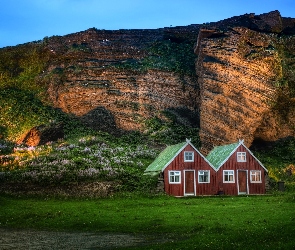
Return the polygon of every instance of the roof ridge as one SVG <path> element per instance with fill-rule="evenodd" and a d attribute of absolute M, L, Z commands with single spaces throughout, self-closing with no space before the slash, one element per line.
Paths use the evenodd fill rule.
<path fill-rule="evenodd" d="M 211 164 L 215 169 L 218 169 L 220 166 L 229 155 L 233 152 L 236 147 L 242 143 L 240 140 L 239 142 L 237 142 L 229 144 L 217 146 L 212 149 L 206 157 L 206 158 Z"/>
<path fill-rule="evenodd" d="M 165 168 L 175 156 L 188 142 L 187 141 L 176 144 L 170 145 L 169 145 L 161 152 L 159 154 L 153 162 L 149 165 L 145 171 L 146 172 L 158 172 Z"/>

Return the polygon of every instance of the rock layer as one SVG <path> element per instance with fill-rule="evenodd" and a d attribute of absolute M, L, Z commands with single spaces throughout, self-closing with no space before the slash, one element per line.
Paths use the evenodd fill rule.
<path fill-rule="evenodd" d="M 197 113 L 196 119 L 200 120 L 200 136 L 205 153 L 214 146 L 243 139 L 249 148 L 254 139 L 275 140 L 285 136 L 294 135 L 295 109 L 289 102 L 285 102 L 288 112 L 280 113 L 281 107 L 274 109 L 274 103 L 280 103 L 278 96 L 278 85 L 284 76 L 282 53 L 283 47 L 277 46 L 283 36 L 292 38 L 295 33 L 295 18 L 282 18 L 278 10 L 263 15 L 247 14 L 227 19 L 219 22 L 151 30 L 120 30 L 112 31 L 92 29 L 60 37 L 56 36 L 43 39 L 40 44 L 49 54 L 46 68 L 36 80 L 47 87 L 48 97 L 53 106 L 76 116 L 93 128 L 111 132 L 121 130 L 141 130 L 144 121 L 168 109 Z M 290 45 L 293 55 L 295 59 L 294 45 Z M 192 68 L 187 66 L 184 62 L 192 62 Z M 184 125 L 190 123 L 178 117 Z M 188 45 L 189 51 L 184 52 Z M 293 74 L 293 68 L 288 73 Z M 150 63 L 147 68 L 145 63 Z M 295 78 L 295 74 L 289 79 Z M 196 63 L 194 70 L 194 59 Z"/>
<path fill-rule="evenodd" d="M 266 15 L 261 15 L 252 20 L 257 21 L 246 27 L 234 27 L 221 31 L 217 29 L 201 29 L 195 51 L 198 55 L 198 60 L 196 64 L 196 69 L 199 79 L 201 93 L 200 120 L 200 136 L 205 154 L 215 146 L 227 143 L 231 143 L 241 139 L 245 139 L 245 144 L 249 147 L 254 139 L 260 138 L 269 142 L 290 135 L 294 135 L 294 112 L 289 112 L 289 122 L 278 123 L 279 114 L 273 111 L 273 103 L 277 101 L 277 91 L 276 84 L 282 77 L 282 66 L 279 52 L 274 48 L 279 38 L 276 32 L 281 32 L 283 28 L 280 15 L 276 12 Z M 253 29 L 268 31 L 262 33 Z"/>
<path fill-rule="evenodd" d="M 61 108 L 64 112 L 76 115 L 93 128 L 111 131 L 117 129 L 132 130 L 141 129 L 142 121 L 155 115 L 160 111 L 169 108 L 185 108 L 192 111 L 195 109 L 199 91 L 195 89 L 196 79 L 167 70 L 151 69 L 141 71 L 135 64 L 147 56 L 149 45 L 159 41 L 166 41 L 179 43 L 182 38 L 187 41 L 196 39 L 199 28 L 198 24 L 186 27 L 154 30 L 134 30 L 106 31 L 93 29 L 63 37 L 54 37 L 47 40 L 47 47 L 57 59 L 52 60 L 43 77 L 48 83 L 48 90 L 49 98 L 55 107 Z M 135 65 L 131 68 L 126 67 L 127 63 Z M 193 53 L 193 45 L 190 52 Z"/>

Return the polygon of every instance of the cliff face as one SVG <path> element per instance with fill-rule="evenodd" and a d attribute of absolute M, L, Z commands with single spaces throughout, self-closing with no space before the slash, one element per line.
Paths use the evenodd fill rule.
<path fill-rule="evenodd" d="M 278 100 L 278 84 L 284 76 L 282 61 L 282 56 L 279 50 L 280 38 L 278 34 L 284 29 L 283 22 L 278 12 L 272 12 L 267 15 L 255 16 L 248 16 L 248 22 L 244 22 L 244 25 L 228 28 L 223 31 L 219 29 L 201 29 L 196 50 L 198 57 L 196 65 L 196 70 L 198 74 L 201 93 L 200 120 L 200 136 L 205 153 L 216 145 L 233 142 L 243 138 L 247 146 L 250 146 L 254 139 L 272 141 L 294 134 L 295 115 L 293 106 L 289 103 L 291 107 L 285 119 L 281 119 L 280 111 L 274 109 L 274 104 L 282 100 Z"/>
<path fill-rule="evenodd" d="M 86 123 L 94 128 L 111 131 L 117 128 L 127 130 L 141 129 L 142 123 L 145 119 L 153 117 L 161 111 L 170 108 L 184 108 L 193 112 L 196 108 L 198 96 L 197 82 L 195 77 L 169 70 L 165 70 L 165 66 L 159 69 L 152 64 L 144 68 L 143 63 L 149 64 L 144 59 L 149 58 L 153 61 L 151 64 L 157 63 L 158 57 L 162 60 L 161 52 L 150 52 L 152 48 L 162 43 L 173 48 L 181 48 L 182 44 L 186 46 L 191 43 L 188 48 L 193 56 L 193 42 L 197 37 L 199 25 L 185 27 L 154 30 L 132 30 L 108 31 L 92 29 L 63 37 L 55 37 L 48 39 L 46 47 L 52 52 L 52 58 L 47 69 L 43 74 L 43 81 L 47 81 L 49 98 L 55 107 L 61 108 L 64 112 L 73 114 L 79 117 Z"/>
<path fill-rule="evenodd" d="M 248 14 L 227 19 L 220 22 L 152 30 L 123 30 L 111 31 L 92 29 L 61 37 L 57 36 L 46 38 L 41 41 L 17 48 L 9 48 L 2 53 L 8 58 L 0 58 L 0 82 L 9 82 L 10 76 L 15 77 L 20 76 L 16 82 L 22 82 L 27 79 L 26 91 L 41 86 L 46 87 L 48 99 L 53 106 L 76 116 L 93 128 L 111 132 L 119 130 L 144 130 L 143 124 L 146 119 L 161 115 L 161 111 L 168 110 L 177 116 L 182 124 L 194 126 L 200 122 L 200 136 L 204 152 L 208 152 L 213 146 L 244 139 L 248 147 L 256 139 L 271 141 L 294 134 L 295 114 L 295 75 L 294 71 L 295 59 L 295 18 L 282 18 L 278 10 L 262 15 Z M 32 54 L 28 53 L 25 59 L 20 57 L 27 49 L 35 50 Z M 36 79 L 33 87 L 28 83 L 31 78 Z M 36 73 L 42 63 L 42 73 Z M 11 58 L 19 58 L 11 63 Z M 38 76 L 30 75 L 31 71 Z M 14 51 L 11 57 L 10 51 Z M 195 121 L 191 122 L 193 116 Z"/>
<path fill-rule="evenodd" d="M 167 28 L 155 30 L 130 30 L 108 31 L 92 29 L 62 37 L 53 37 L 48 40 L 46 45 L 53 55 L 44 77 L 48 82 L 48 94 L 54 106 L 79 117 L 86 123 L 94 128 L 111 131 L 119 128 L 125 130 L 142 129 L 143 121 L 156 115 L 162 110 L 174 108 L 184 108 L 189 112 L 199 111 L 200 125 L 200 136 L 205 153 L 214 146 L 243 139 L 248 147 L 256 139 L 271 141 L 290 135 L 294 135 L 294 110 L 291 104 L 286 119 L 281 119 L 280 110 L 274 110 L 274 103 L 278 103 L 278 84 L 284 76 L 282 52 L 286 49 L 279 38 L 282 34 L 292 37 L 295 32 L 295 20 L 291 18 L 282 18 L 277 10 L 263 15 L 248 14 L 201 26 L 193 25 L 185 27 Z M 196 78 L 185 69 L 186 65 L 171 69 L 168 64 L 172 61 L 192 61 L 189 55 L 195 53 L 197 57 L 195 65 Z M 173 57 L 173 53 L 182 54 L 184 58 Z M 185 52 L 181 49 L 188 45 L 189 49 Z M 165 60 L 170 62 L 166 65 L 161 65 Z"/>

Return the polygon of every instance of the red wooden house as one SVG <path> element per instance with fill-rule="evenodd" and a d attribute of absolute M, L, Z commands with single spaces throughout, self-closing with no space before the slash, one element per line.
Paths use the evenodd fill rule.
<path fill-rule="evenodd" d="M 188 141 L 167 147 L 144 172 L 147 174 L 162 174 L 164 179 L 164 189 L 167 194 L 175 196 L 184 196 L 207 195 L 214 194 L 216 185 L 215 170 L 207 159 L 193 146 L 189 140 Z"/>
<path fill-rule="evenodd" d="M 217 185 L 218 192 L 223 193 L 226 195 L 253 194 L 265 194 L 265 177 L 267 173 L 267 170 L 262 164 L 243 143 L 243 140 L 239 140 L 239 142 L 223 146 L 216 147 L 208 154 L 206 158 L 213 166 L 216 170 L 216 175 Z"/>
<path fill-rule="evenodd" d="M 261 163 L 243 143 L 243 141 L 227 145 L 216 147 L 210 152 L 206 158 L 188 141 L 167 147 L 148 167 L 145 171 L 145 174 L 157 175 L 159 174 L 163 176 L 164 184 L 164 190 L 167 194 L 175 196 L 185 196 L 208 195 L 223 194 L 228 195 L 251 194 L 265 194 L 265 177 L 267 170 Z"/>

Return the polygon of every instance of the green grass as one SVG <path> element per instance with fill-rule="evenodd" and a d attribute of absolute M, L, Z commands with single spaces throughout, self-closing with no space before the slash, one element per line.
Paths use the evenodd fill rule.
<path fill-rule="evenodd" d="M 294 237 L 295 229 L 295 193 L 283 193 L 278 195 L 268 196 L 220 197 L 176 198 L 165 196 L 153 196 L 147 197 L 132 195 L 118 196 L 110 198 L 87 200 L 74 199 L 34 198 L 26 197 L 0 196 L 0 228 L 20 228 L 46 230 L 123 233 L 142 234 L 153 237 L 166 237 L 174 240 L 167 243 L 157 243 L 157 245 L 141 248 L 150 249 L 244 249 L 293 249 L 295 245 Z"/>

